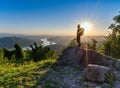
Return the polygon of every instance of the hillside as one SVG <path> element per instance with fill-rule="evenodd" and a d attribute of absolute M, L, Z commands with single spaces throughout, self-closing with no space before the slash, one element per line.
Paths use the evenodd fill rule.
<path fill-rule="evenodd" d="M 3 37 L 5 38 L 0 38 L 0 48 L 13 48 L 15 43 L 20 43 L 23 47 L 24 45 L 24 47 L 29 45 L 29 44 L 33 42 L 33 41 L 25 38 L 17 37 Z"/>
<path fill-rule="evenodd" d="M 18 37 L 29 36 L 27 35 L 21 34 L 17 34 L 7 33 L 0 33 L 0 38 L 9 37 L 14 37 L 14 36 Z"/>
<path fill-rule="evenodd" d="M 70 43 L 70 41 L 74 39 L 76 37 L 74 36 L 58 36 L 54 37 L 47 38 L 49 39 L 47 40 L 52 41 L 57 43 L 58 44 L 62 45 L 66 45 Z M 105 36 L 83 36 L 82 38 L 81 36 L 81 40 L 83 43 L 87 42 L 91 42 L 92 39 L 94 39 L 98 41 L 97 45 L 98 45 L 102 44 L 105 39 L 106 39 Z"/>
<path fill-rule="evenodd" d="M 65 46 L 63 45 L 56 44 L 54 45 L 50 45 L 50 49 L 55 51 L 56 53 L 60 55 L 62 51 Z"/>
<path fill-rule="evenodd" d="M 0 38 L 0 48 L 6 48 L 4 47 L 9 48 L 13 48 L 15 43 L 19 43 L 23 46 L 21 47 L 27 47 L 34 42 L 36 42 L 38 45 L 43 43 L 42 42 L 40 39 L 44 38 L 42 39 L 47 38 L 49 42 L 50 41 L 57 43 L 54 45 L 50 45 L 50 48 L 56 52 L 58 54 L 60 54 L 64 47 L 68 45 L 70 42 L 72 40 L 76 37 L 74 36 L 48 36 L 50 35 L 46 36 L 48 35 L 44 36 L 46 35 L 42 36 L 44 35 L 38 36 L 29 36 L 25 35 L 27 36 L 16 37 L 6 37 Z M 83 42 L 83 43 L 87 41 L 87 42 L 91 42 L 91 39 L 96 39 L 98 41 L 97 46 L 98 46 L 105 40 L 105 36 L 83 36 L 81 41 Z M 9 35 L 10 36 L 10 34 L 3 34 L 5 37 L 5 35 Z M 18 34 L 17 36 L 19 36 Z"/>

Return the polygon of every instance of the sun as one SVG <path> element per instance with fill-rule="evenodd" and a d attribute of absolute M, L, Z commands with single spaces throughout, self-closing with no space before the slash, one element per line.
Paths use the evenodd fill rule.
<path fill-rule="evenodd" d="M 83 27 L 86 32 L 90 31 L 91 27 L 92 27 L 92 23 L 88 22 L 83 22 L 81 25 L 82 29 Z"/>

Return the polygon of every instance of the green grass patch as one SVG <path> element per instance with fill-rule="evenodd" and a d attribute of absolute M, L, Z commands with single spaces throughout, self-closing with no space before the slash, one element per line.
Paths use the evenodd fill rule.
<path fill-rule="evenodd" d="M 53 59 L 48 59 L 50 60 L 45 60 L 38 62 L 26 62 L 22 64 L 8 63 L 7 62 L 3 64 L 0 64 L 0 88 L 29 88 L 36 84 L 36 83 L 40 78 L 43 75 L 47 72 L 47 68 L 48 68 L 56 61 Z"/>

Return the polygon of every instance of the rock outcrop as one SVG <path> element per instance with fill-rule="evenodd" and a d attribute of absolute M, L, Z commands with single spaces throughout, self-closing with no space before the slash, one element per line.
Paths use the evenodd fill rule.
<path fill-rule="evenodd" d="M 116 60 L 116 63 L 114 65 L 117 70 L 120 70 L 120 60 Z"/>
<path fill-rule="evenodd" d="M 101 82 L 107 81 L 105 80 L 108 79 L 112 77 L 113 77 L 113 73 L 111 69 L 109 68 L 111 67 L 108 67 L 96 65 L 89 64 L 87 68 L 85 70 L 85 79 L 90 80 L 88 81 Z"/>
<path fill-rule="evenodd" d="M 46 86 L 49 82 L 49 86 L 51 86 L 51 88 L 55 88 L 57 84 L 57 88 L 120 88 L 120 60 L 118 60 L 114 58 L 106 56 L 96 52 L 96 51 L 91 50 L 87 50 L 76 46 L 72 47 L 68 47 L 63 53 L 58 60 L 58 64 L 57 61 L 48 72 L 49 75 L 43 77 L 43 81 L 41 78 L 40 84 L 37 88 L 44 87 L 46 88 Z M 88 64 L 86 67 L 86 57 L 88 60 Z M 80 68 L 83 67 L 85 68 Z"/>
<path fill-rule="evenodd" d="M 89 50 L 82 48 L 81 48 L 77 46 L 72 47 L 74 46 L 70 47 L 69 47 L 63 52 L 62 56 L 58 59 L 58 61 L 63 63 L 66 64 L 74 66 L 84 66 L 85 68 L 86 64 L 86 57 L 88 61 L 88 64 L 95 64 L 103 66 L 112 67 L 114 64 L 115 66 L 116 61 L 117 60 L 111 57 L 106 56 L 96 52 L 96 51 L 88 49 Z M 117 67 L 120 68 L 120 65 L 118 65 L 116 64 Z"/>
<path fill-rule="evenodd" d="M 52 65 L 51 69 L 49 69 L 48 73 L 43 78 L 40 82 L 40 86 L 38 86 L 38 88 L 41 87 L 41 86 L 46 88 L 46 84 L 47 86 L 49 82 L 49 86 L 51 86 L 51 88 L 56 87 L 57 84 L 57 88 L 120 88 L 120 60 L 110 57 L 106 56 L 96 52 L 97 51 L 92 50 L 88 50 L 75 46 L 73 47 L 69 47 L 65 50 L 56 63 Z M 86 57 L 88 60 L 88 64 L 86 67 Z M 85 67 L 83 68 L 81 70 L 81 67 Z"/>

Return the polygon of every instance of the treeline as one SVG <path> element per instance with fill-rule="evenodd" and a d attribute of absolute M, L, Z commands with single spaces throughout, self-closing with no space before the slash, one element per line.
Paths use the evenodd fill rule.
<path fill-rule="evenodd" d="M 107 54 L 105 55 L 111 56 L 116 58 L 120 58 L 120 12 L 118 15 L 113 18 L 114 23 L 109 26 L 108 29 L 110 29 L 109 35 L 106 37 L 106 41 L 104 41 L 104 42 L 100 49 L 101 49 L 102 53 Z"/>
<path fill-rule="evenodd" d="M 0 53 L 4 54 L 3 55 L 3 59 L 8 59 L 10 61 L 14 59 L 14 61 L 18 62 L 25 61 L 23 60 L 31 61 L 31 60 L 36 62 L 44 59 L 53 59 L 57 58 L 57 57 L 56 53 L 52 50 L 51 51 L 50 47 L 46 46 L 44 48 L 42 45 L 38 45 L 35 43 L 32 44 L 34 45 L 30 45 L 30 48 L 32 49 L 24 50 L 23 50 L 21 45 L 17 43 L 14 45 L 14 49 L 12 50 L 6 48 L 2 49 L 1 49 Z"/>

